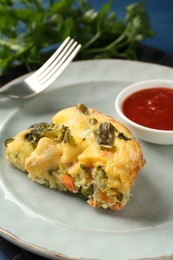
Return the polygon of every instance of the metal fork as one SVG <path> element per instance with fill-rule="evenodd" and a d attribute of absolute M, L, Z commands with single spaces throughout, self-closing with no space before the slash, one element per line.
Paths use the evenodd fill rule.
<path fill-rule="evenodd" d="M 21 77 L 15 80 L 14 80 L 0 88 L 0 96 L 7 96 L 9 97 L 18 99 L 19 98 L 27 98 L 32 97 L 38 94 L 44 90 L 51 85 L 64 70 L 67 66 L 73 59 L 79 51 L 81 47 L 82 46 L 68 36 L 65 40 L 50 58 L 35 72 L 26 78 Z"/>

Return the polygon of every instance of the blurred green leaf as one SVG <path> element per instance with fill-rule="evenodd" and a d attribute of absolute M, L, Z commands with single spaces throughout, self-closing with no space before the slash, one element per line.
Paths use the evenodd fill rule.
<path fill-rule="evenodd" d="M 61 1 L 53 3 L 52 7 L 51 5 L 52 12 L 58 13 L 56 12 L 64 13 L 68 13 L 70 10 L 73 3 L 73 0 L 67 0 L 69 1 L 65 0 L 61 0 Z"/>

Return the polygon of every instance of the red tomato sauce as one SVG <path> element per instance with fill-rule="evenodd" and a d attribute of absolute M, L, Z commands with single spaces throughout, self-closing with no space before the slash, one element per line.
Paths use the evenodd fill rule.
<path fill-rule="evenodd" d="M 152 88 L 138 91 L 132 94 L 124 101 L 122 109 L 123 109 L 123 113 L 131 120 L 143 126 L 144 126 L 155 129 L 164 130 L 173 130 L 173 89 L 169 88 L 157 87 L 159 88 Z"/>

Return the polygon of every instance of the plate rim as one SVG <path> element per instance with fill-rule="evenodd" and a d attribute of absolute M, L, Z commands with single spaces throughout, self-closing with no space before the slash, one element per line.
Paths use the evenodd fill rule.
<path fill-rule="evenodd" d="M 0 222 L 0 235 L 10 241 L 32 252 L 34 252 L 38 254 L 43 256 L 55 258 L 60 257 L 63 259 L 79 259 L 81 258 L 76 258 L 64 255 L 58 252 L 54 252 L 48 249 L 41 248 L 41 247 L 23 240 L 19 237 L 16 237 L 15 234 L 11 233 L 10 230 L 7 230 L 2 227 Z M 95 61 L 90 60 L 92 61 L 85 61 L 73 62 L 70 67 L 74 67 L 80 67 L 84 66 L 84 67 L 88 66 L 89 67 L 91 63 L 95 62 L 94 63 L 105 66 L 109 65 L 111 67 L 113 62 L 116 66 L 119 63 L 123 64 L 127 64 L 127 63 L 131 65 L 133 64 L 142 66 L 146 67 L 147 66 L 154 69 L 155 70 L 159 68 L 159 70 L 168 71 L 168 74 L 171 79 L 171 74 L 173 72 L 172 68 L 160 65 L 134 61 L 113 60 L 103 60 L 99 61 L 93 60 Z M 19 105 L 14 102 L 14 106 L 12 109 L 8 109 L 8 113 L 5 113 L 5 116 L 10 115 L 17 107 L 17 109 L 21 107 L 23 103 Z M 58 87 L 63 86 L 61 82 L 59 82 L 57 86 L 55 82 L 53 89 L 54 89 Z M 161 257 L 168 257 L 167 260 L 170 257 L 173 257 L 173 252 L 172 255 L 166 256 L 158 256 Z M 62 79 L 64 79 L 65 74 L 65 72 L 61 78 Z M 91 259 L 85 257 L 82 259 Z M 157 258 L 153 257 L 149 259 L 155 259 Z M 69 69 L 67 73 L 67 75 L 70 71 L 70 68 Z M 2 197 L 1 193 L 0 194 L 0 199 Z M 62 80 L 64 85 L 65 81 Z M 2 123 L 2 127 L 4 124 L 6 123 Z M 0 193 L 1 191 L 2 191 L 0 186 Z M 141 258 L 135 258 L 138 259 L 143 259 Z M 172 78 L 173 80 L 173 76 L 172 74 Z M 10 100 L 7 101 L 10 102 Z M 1 99 L 0 102 L 1 104 Z"/>

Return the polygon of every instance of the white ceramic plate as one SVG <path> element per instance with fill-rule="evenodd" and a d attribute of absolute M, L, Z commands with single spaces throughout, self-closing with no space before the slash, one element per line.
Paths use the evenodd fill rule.
<path fill-rule="evenodd" d="M 172 160 L 173 146 L 160 146 L 140 141 L 147 164 L 141 171 L 133 188 L 133 196 L 127 206 L 121 211 L 117 212 L 109 210 L 91 208 L 83 199 L 65 193 L 61 193 L 31 182 L 26 175 L 9 165 L 4 158 L 5 150 L 3 142 L 9 136 L 13 135 L 34 123 L 44 121 L 51 121 L 51 117 L 60 109 L 79 103 L 84 103 L 88 106 L 94 107 L 112 116 L 116 117 L 114 109 L 114 98 L 121 89 L 135 81 L 156 78 L 173 79 L 173 69 L 166 67 L 137 62 L 117 60 L 103 60 L 99 61 L 76 62 L 71 64 L 52 87 L 42 94 L 30 100 L 24 102 L 2 98 L 0 100 L 0 205 L 0 234 L 14 243 L 40 255 L 54 259 L 113 259 L 173 259 L 173 181 L 172 172 L 173 164 Z"/>

